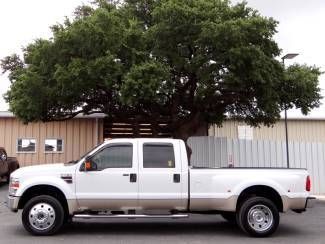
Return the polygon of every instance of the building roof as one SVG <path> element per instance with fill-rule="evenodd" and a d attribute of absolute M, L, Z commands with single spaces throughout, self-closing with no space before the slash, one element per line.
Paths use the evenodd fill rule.
<path fill-rule="evenodd" d="M 82 114 L 78 114 L 75 118 L 104 118 L 106 115 L 103 113 L 93 113 L 95 114 L 86 115 Z M 0 111 L 0 119 L 1 117 L 3 118 L 5 117 L 12 118 L 16 116 L 11 112 L 9 111 Z"/>
<path fill-rule="evenodd" d="M 303 115 L 300 110 L 296 109 L 289 109 L 287 115 L 289 120 L 325 120 L 325 106 L 321 106 L 318 108 L 316 108 L 309 112 L 308 115 Z M 281 115 L 281 119 L 284 119 L 284 112 L 282 112 Z"/>
<path fill-rule="evenodd" d="M 313 110 L 311 113 L 306 116 L 301 113 L 300 111 L 292 109 L 288 111 L 288 120 L 325 120 L 325 111 L 318 109 Z M 78 114 L 75 118 L 103 118 L 107 116 L 103 113 L 93 113 L 95 114 L 86 115 L 82 114 Z M 0 118 L 9 117 L 15 117 L 15 116 L 12 112 L 8 111 L 0 111 Z M 281 119 L 284 119 L 284 112 L 282 112 L 281 115 Z"/>

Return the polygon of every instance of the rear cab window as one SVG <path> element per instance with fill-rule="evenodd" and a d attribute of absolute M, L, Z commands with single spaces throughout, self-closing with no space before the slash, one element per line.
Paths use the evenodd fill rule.
<path fill-rule="evenodd" d="M 169 143 L 144 143 L 143 146 L 143 168 L 175 168 L 175 156 L 173 144 Z"/>

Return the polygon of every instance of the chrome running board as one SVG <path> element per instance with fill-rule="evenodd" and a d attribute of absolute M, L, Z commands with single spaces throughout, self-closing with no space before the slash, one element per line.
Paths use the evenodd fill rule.
<path fill-rule="evenodd" d="M 182 214 L 164 215 L 155 215 L 131 214 L 127 214 L 109 215 L 100 215 L 82 214 L 77 214 L 73 216 L 73 218 L 82 219 L 96 219 L 115 218 L 125 218 L 129 219 L 142 218 L 181 218 L 186 218 L 189 216 L 186 214 Z"/>

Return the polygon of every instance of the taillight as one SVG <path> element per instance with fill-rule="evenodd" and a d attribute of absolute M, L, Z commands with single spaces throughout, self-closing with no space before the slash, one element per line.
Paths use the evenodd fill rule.
<path fill-rule="evenodd" d="M 306 181 L 306 191 L 308 191 L 308 193 L 311 189 L 311 183 L 310 176 L 307 176 Z"/>

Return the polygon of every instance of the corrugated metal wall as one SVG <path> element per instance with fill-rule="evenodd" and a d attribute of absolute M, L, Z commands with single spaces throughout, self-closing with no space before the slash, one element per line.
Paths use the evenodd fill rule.
<path fill-rule="evenodd" d="M 321 142 L 325 142 L 325 120 L 298 120 L 288 119 L 288 128 L 289 140 L 296 141 Z M 285 133 L 284 120 L 279 120 L 281 121 L 276 122 L 273 127 L 262 126 L 259 128 L 253 128 L 253 138 L 257 140 L 285 140 Z M 238 125 L 246 125 L 242 122 L 240 122 L 233 120 L 227 120 L 223 122 L 222 127 L 220 127 L 213 125 L 209 127 L 208 135 L 210 136 L 231 138 L 234 139 L 238 138 Z"/>
<path fill-rule="evenodd" d="M 26 125 L 15 118 L 0 118 L 0 146 L 5 147 L 9 156 L 17 157 L 21 166 L 49 163 L 54 163 L 67 162 L 71 160 L 77 159 L 96 145 L 103 140 L 103 124 L 101 119 L 98 119 L 98 126 L 95 118 L 78 118 L 60 122 L 50 122 L 44 123 L 40 122 L 36 123 L 30 123 Z M 36 139 L 36 153 L 22 153 L 24 152 L 17 153 L 17 138 L 31 138 Z M 46 138 L 63 139 L 63 153 L 44 153 L 44 142 Z"/>
<path fill-rule="evenodd" d="M 193 137 L 189 138 L 188 143 L 192 150 L 191 161 L 191 165 L 195 166 L 204 167 L 224 167 L 228 166 L 228 160 L 227 156 L 228 152 L 227 139 L 225 138 L 218 138 L 211 136 L 201 136 L 197 137 Z"/>
<path fill-rule="evenodd" d="M 192 137 L 188 140 L 192 150 L 191 165 L 195 166 L 210 167 L 228 167 L 229 163 L 236 167 L 287 167 L 285 141 L 255 140 L 244 140 L 210 137 Z M 295 168 L 307 168 L 311 176 L 313 185 L 312 190 L 313 194 L 325 194 L 325 143 L 303 142 L 289 142 L 290 167 Z"/>

